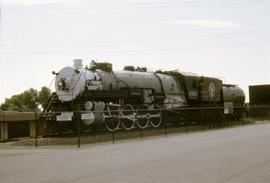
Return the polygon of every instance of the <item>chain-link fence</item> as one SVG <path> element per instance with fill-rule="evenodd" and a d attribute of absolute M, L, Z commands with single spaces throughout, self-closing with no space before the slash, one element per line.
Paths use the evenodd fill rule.
<path fill-rule="evenodd" d="M 238 107 L 233 107 L 229 113 L 227 107 L 185 108 L 173 110 L 169 109 L 139 109 L 135 111 L 129 108 L 115 109 L 100 111 L 89 112 L 85 111 L 63 111 L 41 114 L 33 111 L 34 118 L 24 127 L 25 123 L 15 123 L 7 120 L 4 113 L 2 111 L 0 124 L 1 128 L 1 141 L 4 143 L 12 137 L 29 135 L 32 138 L 24 138 L 14 143 L 14 145 L 35 146 L 73 145 L 79 148 L 83 144 L 99 143 L 103 142 L 110 143 L 130 139 L 142 139 L 155 136 L 167 136 L 179 133 L 186 133 L 198 131 L 203 131 L 213 129 L 231 127 L 242 125 L 266 122 L 270 119 L 270 106 L 248 106 L 246 108 Z M 21 127 L 21 131 L 15 131 Z M 13 136 L 9 135 L 13 133 Z"/>

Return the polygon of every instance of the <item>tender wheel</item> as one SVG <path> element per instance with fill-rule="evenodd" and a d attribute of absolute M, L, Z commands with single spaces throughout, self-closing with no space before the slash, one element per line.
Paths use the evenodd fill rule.
<path fill-rule="evenodd" d="M 130 130 L 134 128 L 135 128 L 135 122 L 136 124 L 135 116 L 135 112 L 133 107 L 129 104 L 124 106 L 121 112 L 121 126 L 126 130 Z"/>
<path fill-rule="evenodd" d="M 150 113 L 150 123 L 153 128 L 157 128 L 161 126 L 162 122 L 162 115 L 160 110 L 156 110 L 151 112 Z"/>
<path fill-rule="evenodd" d="M 137 121 L 137 125 L 140 129 L 144 129 L 148 127 L 149 126 L 150 116 L 151 116 L 149 112 L 148 113 L 147 109 L 143 108 L 138 108 L 136 117 Z"/>

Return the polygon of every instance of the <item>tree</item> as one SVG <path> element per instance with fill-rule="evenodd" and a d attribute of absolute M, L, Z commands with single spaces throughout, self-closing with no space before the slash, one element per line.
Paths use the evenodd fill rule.
<path fill-rule="evenodd" d="M 22 97 L 23 107 L 22 111 L 33 111 L 38 110 L 38 100 L 39 96 L 38 95 L 38 91 L 32 88 L 30 88 L 30 89 L 22 93 Z"/>
<path fill-rule="evenodd" d="M 20 111 L 21 108 L 22 110 L 22 97 L 19 95 L 15 95 L 10 98 L 11 99 L 6 98 L 5 102 L 1 105 L 1 110 L 5 111 L 9 110 L 10 111 Z"/>
<path fill-rule="evenodd" d="M 51 96 L 51 91 L 50 89 L 46 87 L 42 87 L 40 92 L 39 93 L 39 97 L 38 101 L 42 108 L 44 109 L 46 106 Z"/>
<path fill-rule="evenodd" d="M 29 89 L 20 94 L 12 96 L 10 99 L 6 99 L 4 103 L 2 105 L 1 103 L 0 109 L 4 111 L 20 111 L 18 112 L 27 111 L 37 111 L 39 110 L 39 106 L 40 104 L 43 108 L 48 100 L 51 94 L 50 90 L 46 87 L 42 87 L 40 92 L 32 88 Z"/>

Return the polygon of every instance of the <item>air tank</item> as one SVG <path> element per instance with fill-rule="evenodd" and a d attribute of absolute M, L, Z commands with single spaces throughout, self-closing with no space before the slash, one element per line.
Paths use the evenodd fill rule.
<path fill-rule="evenodd" d="M 224 102 L 232 102 L 236 105 L 243 105 L 245 102 L 245 95 L 242 89 L 237 86 L 233 85 L 224 85 L 223 88 L 223 96 Z"/>

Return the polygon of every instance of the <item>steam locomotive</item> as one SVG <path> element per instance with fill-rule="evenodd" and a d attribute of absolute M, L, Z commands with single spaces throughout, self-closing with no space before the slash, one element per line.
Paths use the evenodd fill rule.
<path fill-rule="evenodd" d="M 73 67 L 65 67 L 58 72 L 52 72 L 56 75 L 55 80 L 55 90 L 47 106 L 44 110 L 44 113 L 53 112 L 49 120 L 55 122 L 51 123 L 52 128 L 58 129 L 56 126 L 65 126 L 72 129 L 74 119 L 77 118 L 85 129 L 100 124 L 104 125 L 107 130 L 111 131 L 115 131 L 120 129 L 129 130 L 136 128 L 144 129 L 149 127 L 156 128 L 160 127 L 166 116 L 166 121 L 173 122 L 194 122 L 199 123 L 206 120 L 219 121 L 227 118 L 236 119 L 240 119 L 243 114 L 243 107 L 245 100 L 245 96 L 243 90 L 234 85 L 224 85 L 220 79 L 216 78 L 201 76 L 191 73 L 186 73 L 178 71 L 164 71 L 148 72 L 146 68 L 127 66 L 121 71 L 112 71 L 112 64 L 106 62 L 98 63 L 92 61 L 89 66 L 83 67 L 82 60 L 74 60 Z"/>

